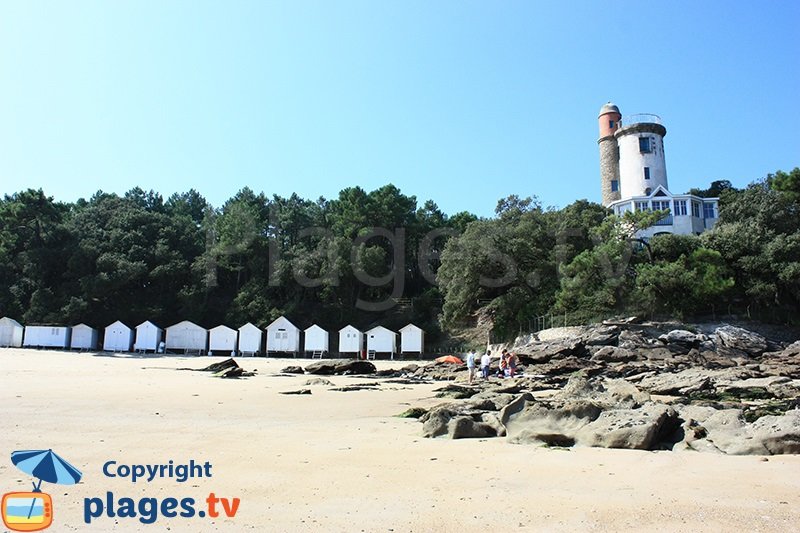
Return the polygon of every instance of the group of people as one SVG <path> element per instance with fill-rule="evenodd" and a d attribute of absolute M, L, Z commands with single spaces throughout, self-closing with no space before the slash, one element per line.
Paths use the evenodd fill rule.
<path fill-rule="evenodd" d="M 503 348 L 500 356 L 497 377 L 515 377 L 519 360 L 515 354 Z M 470 384 L 474 381 L 476 371 L 477 355 L 474 349 L 467 354 L 466 360 L 468 372 L 468 380 Z M 492 358 L 491 351 L 487 349 L 485 353 L 480 358 L 480 368 L 483 379 L 489 379 L 491 362 Z"/>

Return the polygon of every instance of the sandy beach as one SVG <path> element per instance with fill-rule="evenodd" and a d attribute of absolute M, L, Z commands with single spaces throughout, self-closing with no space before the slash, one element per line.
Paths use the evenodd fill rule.
<path fill-rule="evenodd" d="M 430 406 L 443 402 L 430 391 L 442 384 L 410 386 L 382 381 L 378 390 L 332 391 L 330 386 L 304 385 L 315 376 L 277 376 L 280 369 L 290 364 L 306 364 L 309 360 L 239 358 L 239 364 L 258 373 L 244 380 L 220 380 L 205 373 L 176 370 L 182 367 L 200 368 L 221 358 L 193 357 L 129 357 L 0 348 L 3 373 L 0 379 L 0 493 L 30 490 L 32 478 L 15 467 L 8 457 L 13 450 L 51 448 L 83 472 L 83 480 L 76 486 L 43 484 L 42 489 L 54 498 L 54 531 L 92 530 L 99 531 L 437 531 L 800 531 L 800 456 L 737 457 L 691 452 L 647 452 L 580 448 L 551 449 L 509 444 L 502 438 L 482 440 L 421 439 L 419 421 L 394 417 L 410 406 Z M 192 498 L 202 502 L 212 491 L 217 497 L 241 498 L 236 517 L 158 518 L 153 524 L 143 524 L 138 518 L 101 516 L 84 523 L 84 498 L 105 498 L 108 491 L 116 498 Z M 182 483 L 173 478 L 157 478 L 150 482 L 104 475 L 102 465 L 167 464 L 176 463 L 211 463 L 211 477 L 190 479 Z M 371 380 L 363 377 L 328 377 L 337 387 Z M 280 391 L 310 388 L 312 395 L 280 395 Z M 378 368 L 399 367 L 405 363 L 377 361 Z"/>

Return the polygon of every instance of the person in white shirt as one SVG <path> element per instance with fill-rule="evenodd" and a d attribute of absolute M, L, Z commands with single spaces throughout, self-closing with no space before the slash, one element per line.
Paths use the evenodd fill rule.
<path fill-rule="evenodd" d="M 491 361 L 491 357 L 490 355 L 491 353 L 488 349 L 483 355 L 480 360 L 481 368 L 482 375 L 485 380 L 489 378 L 489 369 Z"/>
<path fill-rule="evenodd" d="M 471 350 L 468 354 L 466 360 L 468 372 L 468 381 L 471 385 L 473 382 L 476 365 L 476 354 L 474 350 Z"/>

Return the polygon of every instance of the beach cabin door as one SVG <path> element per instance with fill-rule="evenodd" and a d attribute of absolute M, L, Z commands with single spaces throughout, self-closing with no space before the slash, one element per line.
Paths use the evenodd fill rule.
<path fill-rule="evenodd" d="M 289 331 L 284 328 L 280 328 L 273 331 L 270 346 L 270 351 L 279 351 L 277 352 L 285 351 L 287 352 L 294 351 L 294 347 L 293 347 L 289 337 Z"/>

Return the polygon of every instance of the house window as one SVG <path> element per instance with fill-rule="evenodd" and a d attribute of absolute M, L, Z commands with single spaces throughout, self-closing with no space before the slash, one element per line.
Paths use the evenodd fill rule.
<path fill-rule="evenodd" d="M 619 189 L 619 184 L 618 180 L 612 180 L 611 183 L 611 191 L 614 192 L 618 191 Z"/>
<path fill-rule="evenodd" d="M 676 200 L 674 201 L 675 209 L 675 214 L 678 216 L 685 216 L 687 213 L 687 209 L 686 200 Z"/>
<path fill-rule="evenodd" d="M 610 120 L 609 123 L 609 128 L 612 129 L 614 128 L 615 122 L 612 120 Z"/>
<path fill-rule="evenodd" d="M 649 137 L 639 137 L 639 145 L 640 153 L 648 153 L 652 152 L 651 142 Z"/>
<path fill-rule="evenodd" d="M 643 202 L 637 201 L 636 203 L 635 201 L 636 211 L 649 211 L 649 205 L 647 201 Z"/>
<path fill-rule="evenodd" d="M 692 201 L 692 216 L 698 218 L 700 218 L 700 207 L 698 202 Z"/>
<path fill-rule="evenodd" d="M 711 219 L 716 218 L 715 209 L 715 205 L 712 203 L 705 203 L 703 204 L 704 210 L 704 218 L 709 219 Z"/>
<path fill-rule="evenodd" d="M 655 201 L 655 199 L 652 203 L 653 206 L 653 210 L 665 210 L 670 211 L 670 202 L 668 201 Z"/>
<path fill-rule="evenodd" d="M 650 178 L 650 167 L 644 167 L 644 179 L 649 180 Z"/>

